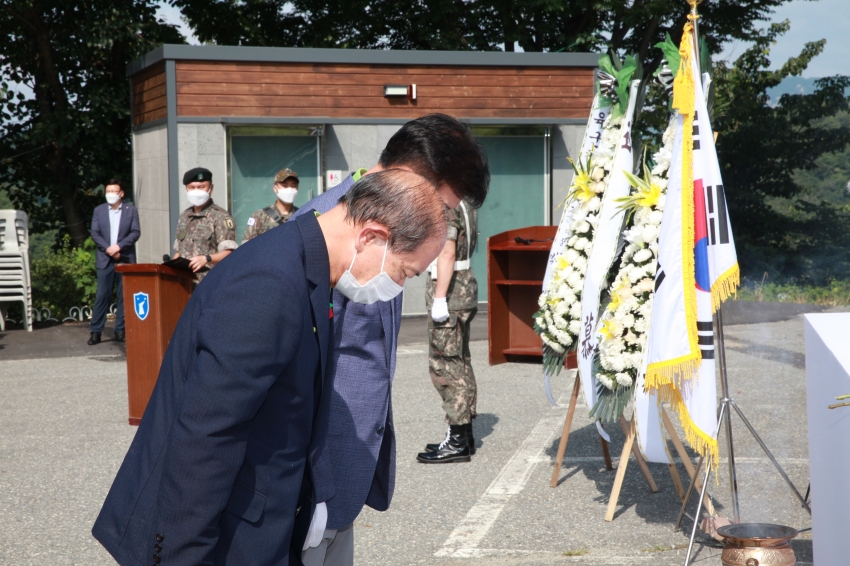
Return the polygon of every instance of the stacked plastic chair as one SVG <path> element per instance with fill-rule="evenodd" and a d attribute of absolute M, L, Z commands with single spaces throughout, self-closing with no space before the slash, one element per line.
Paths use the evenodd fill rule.
<path fill-rule="evenodd" d="M 32 331 L 32 298 L 28 244 L 28 219 L 25 212 L 14 210 L 0 210 L 0 303 L 13 302 L 23 302 L 24 321 L 27 331 Z M 0 330 L 5 330 L 5 324 L 4 315 L 0 311 Z"/>

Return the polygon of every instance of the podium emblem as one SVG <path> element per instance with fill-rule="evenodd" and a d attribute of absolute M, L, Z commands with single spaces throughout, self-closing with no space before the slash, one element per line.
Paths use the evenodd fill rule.
<path fill-rule="evenodd" d="M 140 292 L 133 295 L 134 303 L 134 310 L 139 319 L 143 321 L 147 318 L 150 306 L 149 297 L 147 293 Z"/>

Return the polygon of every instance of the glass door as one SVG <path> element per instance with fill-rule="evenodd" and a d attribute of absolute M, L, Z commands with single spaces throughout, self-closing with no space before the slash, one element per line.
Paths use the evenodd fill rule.
<path fill-rule="evenodd" d="M 542 127 L 503 127 L 473 126 L 471 131 L 488 156 L 491 178 L 489 193 L 478 214 L 478 244 L 472 258 L 472 266 L 479 283 L 479 302 L 487 302 L 486 266 L 486 240 L 491 236 L 511 229 L 548 224 L 549 212 L 549 129 Z"/>
<path fill-rule="evenodd" d="M 241 242 L 249 218 L 256 211 L 274 204 L 276 199 L 273 187 L 274 175 L 280 170 L 288 167 L 298 174 L 300 188 L 294 206 L 301 206 L 321 192 L 320 147 L 321 127 L 230 127 L 228 131 L 229 161 L 229 180 L 230 210 L 236 224 L 237 241 Z"/>

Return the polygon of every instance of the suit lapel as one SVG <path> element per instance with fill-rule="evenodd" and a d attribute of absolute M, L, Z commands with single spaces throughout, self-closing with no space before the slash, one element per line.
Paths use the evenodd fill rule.
<path fill-rule="evenodd" d="M 125 203 L 122 203 L 122 211 L 119 226 L 118 236 L 119 240 L 129 229 L 129 224 L 131 220 L 131 216 L 129 212 L 129 205 Z"/>
<path fill-rule="evenodd" d="M 328 378 L 326 374 L 327 360 L 330 343 L 330 334 L 331 324 L 329 318 L 330 296 L 330 278 L 328 254 L 323 234 L 314 214 L 305 214 L 296 218 L 296 223 L 300 230 L 305 251 L 305 270 L 311 288 L 310 299 L 320 350 L 321 375 L 323 376 L 323 387 Z"/>

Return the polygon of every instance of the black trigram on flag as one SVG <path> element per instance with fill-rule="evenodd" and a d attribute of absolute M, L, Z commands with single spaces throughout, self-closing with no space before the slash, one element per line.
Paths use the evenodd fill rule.
<path fill-rule="evenodd" d="M 729 232 L 729 228 L 724 189 L 723 185 L 717 185 L 715 186 L 706 186 L 705 189 L 707 204 L 706 210 L 707 214 L 709 238 L 710 238 L 709 245 L 726 244 L 730 243 Z"/>
<path fill-rule="evenodd" d="M 697 321 L 698 342 L 701 353 L 702 359 L 715 359 L 714 343 L 713 323 L 709 321 L 710 322 Z"/>
<path fill-rule="evenodd" d="M 698 112 L 694 111 L 693 135 L 693 150 L 700 150 L 699 130 L 698 119 Z"/>

